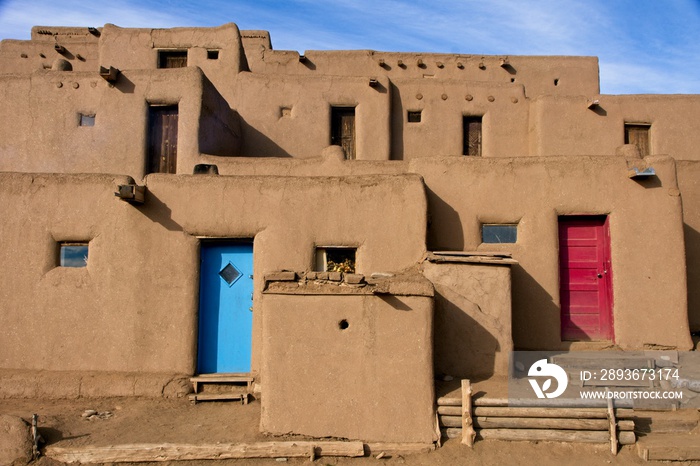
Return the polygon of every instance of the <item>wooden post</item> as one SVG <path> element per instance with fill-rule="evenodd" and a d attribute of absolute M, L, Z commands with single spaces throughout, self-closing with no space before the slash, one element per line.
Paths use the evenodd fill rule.
<path fill-rule="evenodd" d="M 462 438 L 461 443 L 470 447 L 473 447 L 474 442 L 476 435 L 473 425 L 472 412 L 472 399 L 471 401 L 472 390 L 470 380 L 464 379 L 461 381 L 462 401 Z"/>
<path fill-rule="evenodd" d="M 440 416 L 436 410 L 435 417 L 435 422 L 434 426 L 435 432 L 437 439 L 436 444 L 437 448 L 441 448 L 442 444 L 442 435 L 439 420 Z"/>
<path fill-rule="evenodd" d="M 612 398 L 608 397 L 607 400 L 607 414 L 609 426 L 610 444 L 611 452 L 613 455 L 617 455 L 618 449 L 618 443 L 616 429 L 616 422 L 615 415 L 613 407 L 613 402 Z M 609 390 L 606 386 L 606 394 L 609 394 Z"/>

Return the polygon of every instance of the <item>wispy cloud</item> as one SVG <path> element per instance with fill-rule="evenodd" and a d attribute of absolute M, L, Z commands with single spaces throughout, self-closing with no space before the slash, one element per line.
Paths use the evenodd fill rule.
<path fill-rule="evenodd" d="M 289 0 L 283 2 L 268 0 L 202 0 L 196 3 L 190 1 L 116 0 L 98 5 L 76 0 L 68 0 L 58 3 L 47 0 L 37 0 L 29 3 L 18 0 L 0 1 L 0 38 L 27 38 L 32 25 L 100 26 L 108 22 L 127 27 L 213 26 L 235 21 L 242 29 L 262 29 L 270 31 L 274 48 L 295 50 L 362 49 L 426 52 L 520 55 L 591 55 L 600 57 L 602 91 L 609 93 L 652 92 L 700 92 L 700 83 L 695 76 L 700 65 L 700 3 L 696 0 L 677 0 L 670 2 L 627 0 L 543 0 L 535 2 L 515 0 L 434 0 L 430 3 L 407 0 Z"/>
<path fill-rule="evenodd" d="M 20 0 L 10 0 L 0 5 L 0 29 L 3 38 L 28 39 L 30 35 L 31 27 L 35 25 L 54 26 L 101 26 L 108 22 L 129 27 L 170 27 L 184 21 L 176 14 L 122 1 L 99 4 L 76 0 L 66 0 L 59 2 L 44 0 L 38 0 L 30 2 L 24 2 Z"/>

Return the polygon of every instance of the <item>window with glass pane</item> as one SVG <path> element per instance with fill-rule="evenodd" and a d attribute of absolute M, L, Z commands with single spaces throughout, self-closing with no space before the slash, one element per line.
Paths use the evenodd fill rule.
<path fill-rule="evenodd" d="M 517 239 L 517 224 L 482 224 L 482 243 L 516 243 Z"/>
<path fill-rule="evenodd" d="M 88 258 L 88 243 L 70 243 L 66 242 L 60 244 L 59 265 L 61 267 L 86 267 Z"/>

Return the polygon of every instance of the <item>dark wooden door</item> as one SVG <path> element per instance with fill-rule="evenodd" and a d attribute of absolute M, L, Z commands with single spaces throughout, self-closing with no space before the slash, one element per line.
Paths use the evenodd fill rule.
<path fill-rule="evenodd" d="M 650 125 L 639 125 L 625 124 L 625 144 L 632 144 L 637 146 L 642 157 L 650 155 L 649 136 Z"/>
<path fill-rule="evenodd" d="M 573 216 L 559 218 L 560 278 L 561 322 L 561 333 L 562 341 L 593 340 L 613 340 L 612 303 L 612 278 L 608 221 L 606 216 Z"/>
<path fill-rule="evenodd" d="M 472 156 L 482 156 L 482 117 L 464 116 L 463 119 L 463 155 Z"/>
<path fill-rule="evenodd" d="M 351 107 L 333 107 L 331 117 L 331 144 L 342 146 L 346 159 L 356 159 L 355 146 L 355 108 Z"/>
<path fill-rule="evenodd" d="M 149 110 L 149 141 L 148 152 L 147 173 L 176 173 L 177 146 L 178 130 L 178 106 L 151 106 Z"/>

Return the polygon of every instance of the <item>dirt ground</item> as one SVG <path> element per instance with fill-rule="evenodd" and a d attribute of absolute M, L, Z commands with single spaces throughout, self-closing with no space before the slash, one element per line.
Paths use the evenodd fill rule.
<path fill-rule="evenodd" d="M 193 405 L 184 399 L 164 399 L 106 398 L 51 401 L 23 400 L 0 400 L 0 413 L 19 416 L 29 421 L 33 412 L 39 415 L 40 432 L 48 445 L 66 446 L 103 446 L 134 443 L 229 443 L 280 440 L 280 438 L 266 436 L 258 432 L 260 404 L 257 400 L 245 406 L 235 402 L 206 402 Z M 430 453 L 388 457 L 343 458 L 323 457 L 316 460 L 314 464 L 356 466 L 385 464 L 390 465 L 401 464 L 418 466 L 439 465 L 482 465 L 511 464 L 530 465 L 649 464 L 639 458 L 634 446 L 623 447 L 616 457 L 610 454 L 608 445 L 588 444 L 566 444 L 543 442 L 523 442 L 477 441 L 473 449 L 461 445 L 458 440 L 447 440 L 442 447 Z M 244 460 L 194 461 L 178 463 L 192 466 L 310 464 L 309 459 L 291 458 L 284 462 L 276 459 Z M 47 458 L 40 458 L 32 466 L 57 466 L 63 464 Z M 89 419 L 83 416 L 86 410 L 98 411 Z M 700 441 L 700 435 L 686 438 L 691 442 Z M 700 462 L 686 462 L 674 464 L 700 464 Z M 166 464 L 162 463 L 132 463 L 137 464 Z"/>

